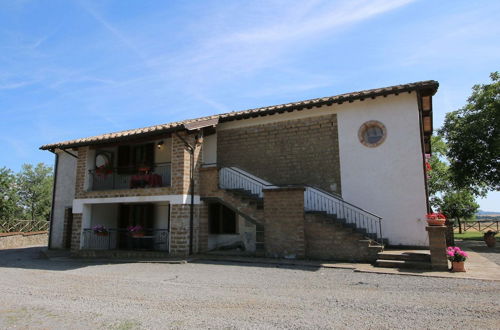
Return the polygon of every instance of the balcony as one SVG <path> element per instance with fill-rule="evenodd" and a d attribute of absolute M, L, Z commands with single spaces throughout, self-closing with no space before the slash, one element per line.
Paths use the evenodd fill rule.
<path fill-rule="evenodd" d="M 108 228 L 105 233 L 96 233 L 93 229 L 87 228 L 83 230 L 83 249 L 88 250 L 123 250 L 146 251 L 159 251 L 168 252 L 168 240 L 169 234 L 167 229 L 144 229 L 141 235 L 134 235 L 124 228 Z"/>
<path fill-rule="evenodd" d="M 105 170 L 99 169 L 89 170 L 89 191 L 128 189 L 146 188 L 169 187 L 171 184 L 171 163 L 155 163 L 152 167 L 146 168 L 108 168 Z"/>

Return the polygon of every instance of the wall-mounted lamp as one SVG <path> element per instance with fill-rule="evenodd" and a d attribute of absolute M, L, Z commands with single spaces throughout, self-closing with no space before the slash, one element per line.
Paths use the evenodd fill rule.
<path fill-rule="evenodd" d="M 157 143 L 157 147 L 158 149 L 162 149 L 163 147 L 164 141 L 162 141 L 164 140 L 160 141 Z"/>

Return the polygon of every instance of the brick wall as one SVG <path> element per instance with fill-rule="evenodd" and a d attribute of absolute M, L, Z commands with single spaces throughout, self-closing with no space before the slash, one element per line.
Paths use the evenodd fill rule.
<path fill-rule="evenodd" d="M 171 183 L 171 187 L 147 188 L 95 191 L 85 191 L 88 170 L 87 165 L 87 160 L 89 151 L 89 147 L 82 147 L 78 148 L 78 156 L 76 172 L 75 193 L 75 198 L 98 198 L 117 197 L 140 196 L 166 195 L 171 194 L 188 194 L 190 187 L 190 155 L 181 139 L 176 135 L 172 135 Z M 198 172 L 201 160 L 201 147 L 199 144 L 194 151 L 194 160 L 195 170 L 194 174 L 195 186 L 195 193 L 198 193 L 198 189 L 199 177 Z M 193 146 L 195 141 L 194 135 L 189 135 L 183 131 L 178 134 Z"/>
<path fill-rule="evenodd" d="M 87 166 L 86 162 L 87 162 L 88 147 L 79 147 L 77 151 L 78 157 L 76 167 L 75 190 L 75 198 L 84 198 L 83 196 L 85 192 L 85 182 L 86 178 Z"/>
<path fill-rule="evenodd" d="M 304 188 L 279 188 L 281 189 L 264 190 L 264 213 L 265 223 L 264 230 L 266 254 L 271 257 L 292 257 L 301 258 L 305 257 L 304 213 Z"/>
<path fill-rule="evenodd" d="M 330 260 L 339 260 L 365 262 L 374 262 L 377 258 L 377 253 L 383 250 L 379 247 L 371 246 L 369 241 L 364 238 L 361 234 L 357 233 L 351 228 L 344 227 L 340 224 L 335 224 L 333 220 L 322 215 L 310 214 L 306 214 L 305 219 L 305 228 L 306 254 L 308 258 Z"/>
<path fill-rule="evenodd" d="M 36 245 L 47 245 L 48 241 L 48 236 L 47 231 L 43 231 L 39 232 L 31 232 L 23 233 L 19 232 L 15 233 L 0 233 L 0 249 L 10 249 L 19 248 Z"/>
<path fill-rule="evenodd" d="M 220 166 L 235 166 L 275 184 L 310 184 L 318 186 L 328 191 L 340 193 L 340 169 L 337 122 L 336 114 L 331 115 L 252 126 L 218 131 L 217 159 Z"/>
<path fill-rule="evenodd" d="M 73 214 L 72 234 L 71 243 L 71 250 L 79 250 L 80 248 L 80 244 L 82 228 L 82 215 L 81 213 L 79 214 Z"/>
<path fill-rule="evenodd" d="M 170 250 L 171 255 L 176 256 L 187 256 L 189 252 L 189 227 L 190 209 L 190 205 L 184 204 L 185 205 L 176 204 L 172 204 L 171 207 L 171 219 Z"/>
<path fill-rule="evenodd" d="M 208 237 L 209 233 L 208 231 L 209 227 L 208 214 L 208 205 L 207 203 L 203 203 L 199 206 L 199 210 L 198 241 L 198 252 L 202 253 L 208 251 Z"/>

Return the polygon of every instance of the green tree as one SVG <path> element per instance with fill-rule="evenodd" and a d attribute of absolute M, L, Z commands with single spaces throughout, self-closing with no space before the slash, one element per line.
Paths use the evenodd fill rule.
<path fill-rule="evenodd" d="M 465 188 L 461 188 L 457 189 L 451 182 L 452 175 L 447 157 L 446 157 L 448 149 L 447 145 L 443 140 L 441 136 L 438 135 L 431 138 L 433 153 L 429 161 L 431 168 L 428 181 L 431 206 L 447 216 L 447 218 L 458 220 L 459 230 L 461 233 L 461 220 L 473 217 L 479 206 L 475 201 L 475 197 L 472 191 Z"/>
<path fill-rule="evenodd" d="M 452 188 L 450 184 L 449 166 L 446 162 L 446 157 L 447 147 L 441 136 L 437 135 L 431 137 L 431 142 L 433 153 L 429 161 L 431 170 L 429 172 L 428 183 L 431 206 L 438 209 L 441 202 L 439 197 L 441 193 L 448 191 Z"/>
<path fill-rule="evenodd" d="M 40 163 L 35 167 L 30 164 L 24 164 L 21 171 L 17 176 L 17 184 L 19 191 L 20 204 L 23 208 L 25 215 L 32 220 L 37 219 L 48 219 L 50 214 L 53 181 L 52 180 L 52 168 L 41 163 Z"/>
<path fill-rule="evenodd" d="M 458 191 L 449 191 L 444 193 L 441 200 L 440 207 L 441 213 L 443 213 L 447 218 L 451 218 L 457 220 L 459 227 L 459 232 L 462 233 L 461 222 L 462 219 L 469 219 L 473 217 L 476 213 L 479 207 L 479 206 L 475 201 L 475 197 L 470 191 L 464 190 Z"/>
<path fill-rule="evenodd" d="M 15 219 L 21 214 L 21 209 L 18 204 L 19 200 L 17 192 L 16 178 L 14 174 L 10 169 L 4 167 L 0 169 L 0 220 L 10 220 Z"/>
<path fill-rule="evenodd" d="M 500 75 L 498 71 L 490 74 L 492 84 L 473 85 L 472 94 L 468 99 L 468 103 L 461 109 L 448 113 L 440 133 L 445 137 L 449 148 L 447 154 L 450 164 L 451 179 L 456 187 L 473 189 L 474 193 L 484 194 L 488 190 L 500 190 Z"/>

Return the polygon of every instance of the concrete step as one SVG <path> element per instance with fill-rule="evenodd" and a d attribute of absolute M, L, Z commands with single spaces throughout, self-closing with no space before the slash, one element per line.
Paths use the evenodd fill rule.
<path fill-rule="evenodd" d="M 415 261 L 430 262 L 430 252 L 425 250 L 421 251 L 400 251 L 386 250 L 378 254 L 378 259 L 383 260 L 390 260 L 411 261 Z"/>
<path fill-rule="evenodd" d="M 411 269 L 419 269 L 426 270 L 431 269 L 431 262 L 417 261 L 395 260 L 377 259 L 375 264 L 377 267 L 394 268 L 402 268 L 402 269 L 406 268 Z"/>

